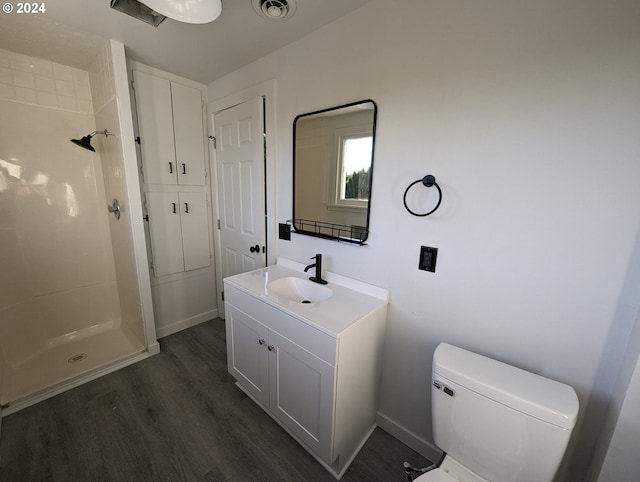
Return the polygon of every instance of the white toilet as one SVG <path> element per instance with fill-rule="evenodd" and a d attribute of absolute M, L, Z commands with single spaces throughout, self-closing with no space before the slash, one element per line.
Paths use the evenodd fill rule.
<path fill-rule="evenodd" d="M 575 391 L 569 386 L 468 351 L 443 343 L 437 347 L 433 359 L 432 410 L 434 441 L 445 454 L 438 467 L 416 478 L 419 482 L 544 482 L 552 480 L 562 459 L 577 418 L 579 405 Z"/>

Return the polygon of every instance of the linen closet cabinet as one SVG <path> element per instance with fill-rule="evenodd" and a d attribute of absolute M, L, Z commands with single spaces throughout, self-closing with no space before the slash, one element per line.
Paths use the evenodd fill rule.
<path fill-rule="evenodd" d="M 151 261 L 152 285 L 159 337 L 196 323 L 190 323 L 212 314 L 211 300 L 203 299 L 211 294 L 215 304 L 211 225 L 209 185 L 203 117 L 203 92 L 186 79 L 182 82 L 175 76 L 131 62 L 137 116 L 140 165 L 142 177 L 143 202 L 148 216 L 148 244 Z"/>

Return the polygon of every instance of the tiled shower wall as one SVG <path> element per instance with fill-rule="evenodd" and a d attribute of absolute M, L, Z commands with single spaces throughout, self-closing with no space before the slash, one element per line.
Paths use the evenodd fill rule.
<path fill-rule="evenodd" d="M 93 95 L 93 112 L 97 113 L 111 101 L 116 96 L 115 89 L 115 81 L 111 46 L 108 42 L 98 55 L 89 70 L 89 77 L 91 88 Z"/>
<path fill-rule="evenodd" d="M 126 170 L 122 144 L 123 139 L 116 85 L 115 67 L 119 66 L 120 75 L 126 75 L 126 64 L 123 45 L 110 40 L 103 48 L 89 69 L 89 76 L 93 100 L 96 128 L 100 130 L 105 128 L 116 136 L 96 136 L 94 145 L 100 153 L 107 200 L 117 199 L 123 208 L 120 219 L 116 220 L 114 216 L 109 216 L 110 233 L 113 250 L 121 315 L 122 326 L 142 347 L 145 343 L 145 337 L 141 301 L 137 273 L 132 230 L 131 205 L 127 188 L 127 182 L 139 183 L 137 179 L 127 179 L 124 175 Z M 128 80 L 124 77 L 120 85 L 128 86 Z"/>
<path fill-rule="evenodd" d="M 93 107 L 92 98 L 88 72 L 83 70 L 32 57 L 27 56 L 0 49 L 0 98 L 11 100 L 47 107 L 51 107 L 80 113 L 93 114 Z"/>
<path fill-rule="evenodd" d="M 92 153 L 71 144 L 68 139 L 82 137 L 95 129 L 89 75 L 86 71 L 6 51 L 0 50 L 0 264 L 0 359 L 0 396 L 3 382 L 11 381 L 11 368 L 25 364 L 51 345 L 75 338 L 86 329 L 100 325 L 117 326 L 121 323 L 103 175 L 100 152 Z"/>

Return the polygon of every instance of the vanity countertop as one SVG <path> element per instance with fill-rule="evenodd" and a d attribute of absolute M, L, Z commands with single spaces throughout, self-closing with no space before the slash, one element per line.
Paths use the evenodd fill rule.
<path fill-rule="evenodd" d="M 329 282 L 325 286 L 333 290 L 333 295 L 328 299 L 308 304 L 292 301 L 277 295 L 267 288 L 268 283 L 287 277 L 295 277 L 307 280 L 309 275 L 303 272 L 299 263 L 280 259 L 278 264 L 225 278 L 224 282 L 258 298 L 272 306 L 294 316 L 304 322 L 334 337 L 339 337 L 342 332 L 375 310 L 385 307 L 388 303 L 388 291 L 365 283 L 328 272 L 324 272 L 324 278 Z"/>

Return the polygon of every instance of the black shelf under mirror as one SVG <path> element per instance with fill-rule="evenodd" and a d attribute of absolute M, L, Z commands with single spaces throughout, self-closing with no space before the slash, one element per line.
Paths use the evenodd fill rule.
<path fill-rule="evenodd" d="M 368 235 L 368 229 L 364 226 L 359 226 L 355 225 L 349 226 L 320 221 L 304 219 L 293 219 L 292 224 L 295 232 L 308 235 L 351 243 L 359 245 L 364 245 Z"/>

